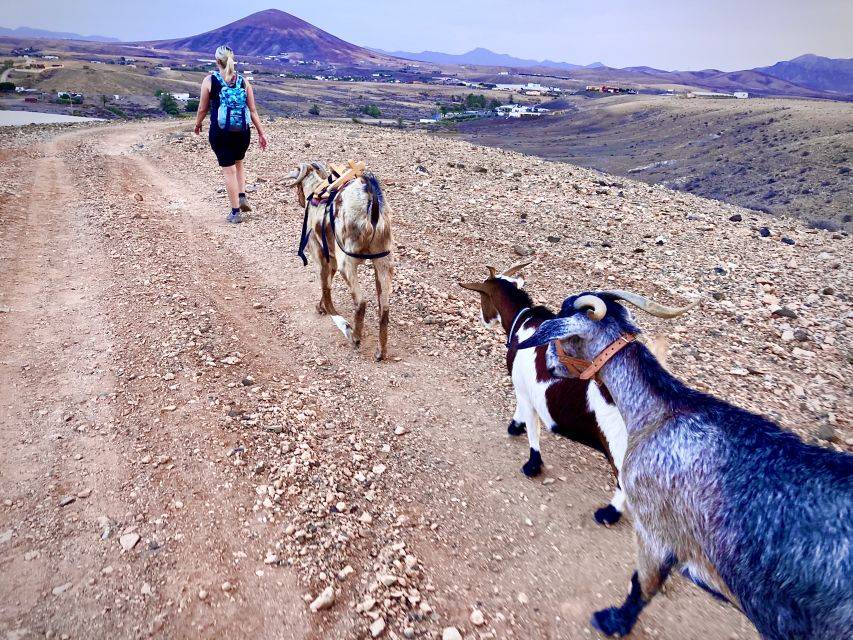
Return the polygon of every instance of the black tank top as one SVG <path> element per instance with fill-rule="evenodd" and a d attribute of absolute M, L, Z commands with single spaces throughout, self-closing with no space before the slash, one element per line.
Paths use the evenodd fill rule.
<path fill-rule="evenodd" d="M 218 112 L 221 100 L 220 99 L 220 93 L 223 86 L 215 74 L 211 74 L 210 103 L 210 108 L 209 110 L 211 123 L 210 128 L 218 133 L 221 131 L 218 124 Z M 228 85 L 232 87 L 235 86 L 238 76 L 235 75 L 233 82 Z"/>

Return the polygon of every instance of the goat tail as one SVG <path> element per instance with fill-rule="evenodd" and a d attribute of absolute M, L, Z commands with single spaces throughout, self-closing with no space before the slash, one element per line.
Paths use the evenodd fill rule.
<path fill-rule="evenodd" d="M 378 225 L 382 211 L 385 205 L 384 198 L 384 194 L 378 180 L 374 174 L 370 172 L 366 172 L 363 176 L 365 183 L 365 188 L 369 197 L 369 209 L 371 217 L 371 223 L 374 229 Z"/>

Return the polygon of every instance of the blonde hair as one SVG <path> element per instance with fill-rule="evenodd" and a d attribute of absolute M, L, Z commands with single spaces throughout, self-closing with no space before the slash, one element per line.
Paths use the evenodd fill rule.
<path fill-rule="evenodd" d="M 233 51 L 228 45 L 223 45 L 218 47 L 215 53 L 215 58 L 217 63 L 223 71 L 223 76 L 226 82 L 230 82 L 236 75 L 236 64 Z"/>

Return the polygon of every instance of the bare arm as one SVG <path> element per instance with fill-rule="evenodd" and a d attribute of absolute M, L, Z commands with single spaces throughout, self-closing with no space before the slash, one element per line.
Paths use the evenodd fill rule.
<path fill-rule="evenodd" d="M 247 106 L 250 112 L 251 119 L 258 133 L 259 143 L 263 151 L 267 148 L 267 140 L 257 112 L 255 99 L 252 86 L 244 80 L 247 93 Z"/>
<path fill-rule="evenodd" d="M 209 111 L 211 81 L 210 76 L 207 76 L 204 80 L 201 87 L 195 127 L 195 133 L 198 135 L 201 131 L 202 124 Z"/>

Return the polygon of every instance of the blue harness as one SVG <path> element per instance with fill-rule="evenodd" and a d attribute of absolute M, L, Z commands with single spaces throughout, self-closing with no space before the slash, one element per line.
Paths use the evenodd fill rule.
<path fill-rule="evenodd" d="M 376 253 L 364 254 L 351 252 L 344 248 L 337 235 L 335 224 L 335 200 L 338 190 L 330 190 L 324 197 L 326 204 L 325 212 L 321 227 L 321 246 L 323 255 L 326 261 L 330 262 L 330 252 L 327 240 L 327 228 L 331 227 L 331 232 L 339 249 L 345 254 L 356 259 L 376 259 L 388 256 L 391 250 Z M 308 262 L 305 252 L 310 236 L 308 225 L 309 210 L 311 206 L 320 206 L 324 200 L 313 200 L 307 197 L 299 246 L 297 254 L 303 261 L 303 266 L 307 266 Z M 334 175 L 328 178 L 330 184 L 334 181 Z"/>

